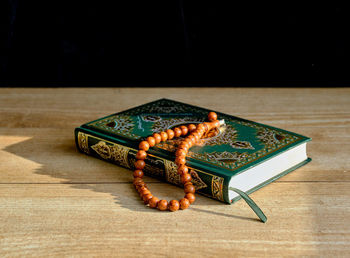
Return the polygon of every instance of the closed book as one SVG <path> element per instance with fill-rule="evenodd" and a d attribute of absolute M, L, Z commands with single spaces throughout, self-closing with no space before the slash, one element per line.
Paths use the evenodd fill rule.
<path fill-rule="evenodd" d="M 219 120 L 225 120 L 225 125 L 209 132 L 190 149 L 186 161 L 197 193 L 228 203 L 234 202 L 241 198 L 240 195 L 230 189 L 234 188 L 239 189 L 249 194 L 258 189 L 305 164 L 311 160 L 306 153 L 306 145 L 310 138 L 292 132 L 247 120 L 237 117 L 217 112 Z M 133 170 L 140 141 L 156 132 L 164 131 L 182 125 L 203 123 L 211 110 L 167 99 L 161 99 L 86 123 L 75 129 L 75 138 L 77 147 L 81 152 Z M 182 187 L 175 163 L 175 150 L 182 138 L 177 138 L 160 143 L 149 149 L 144 173 L 148 175 Z M 132 171 L 129 176 L 132 178 Z"/>

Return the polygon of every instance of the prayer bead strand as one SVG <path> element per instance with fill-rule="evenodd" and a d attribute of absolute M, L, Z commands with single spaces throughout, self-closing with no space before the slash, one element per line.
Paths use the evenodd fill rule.
<path fill-rule="evenodd" d="M 217 114 L 211 111 L 208 115 L 208 120 L 211 122 L 205 122 L 197 125 L 191 124 L 187 126 L 183 125 L 173 129 L 167 129 L 165 132 L 155 133 L 139 143 L 139 150 L 136 155 L 135 170 L 133 174 L 134 178 L 133 183 L 141 198 L 145 204 L 152 208 L 156 208 L 159 210 L 163 211 L 167 210 L 174 211 L 187 209 L 195 200 L 195 188 L 191 182 L 192 178 L 186 165 L 186 156 L 190 148 L 203 137 L 204 134 L 212 129 L 220 127 L 220 123 L 217 119 Z M 145 166 L 145 160 L 147 156 L 147 151 L 152 147 L 161 142 L 166 140 L 180 137 L 181 136 L 186 136 L 184 140 L 179 145 L 175 153 L 175 163 L 177 166 L 177 171 L 184 186 L 185 197 L 180 200 L 172 200 L 169 202 L 166 200 L 159 200 L 157 197 L 153 196 L 142 178 L 144 174 L 143 170 Z"/>

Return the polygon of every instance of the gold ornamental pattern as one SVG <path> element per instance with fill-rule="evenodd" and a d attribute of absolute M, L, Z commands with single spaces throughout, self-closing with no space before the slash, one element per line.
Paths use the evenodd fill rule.
<path fill-rule="evenodd" d="M 265 127 L 264 129 L 260 129 L 257 133 L 257 137 L 265 146 L 272 147 L 277 144 L 278 144 L 286 138 L 286 135 L 284 135 L 280 132 L 278 132 L 274 130 L 267 130 Z"/>
<path fill-rule="evenodd" d="M 132 133 L 133 130 L 135 126 L 135 123 L 130 115 L 125 115 L 119 114 L 117 115 L 112 116 L 90 123 L 89 125 L 96 128 L 100 129 L 117 134 L 118 135 L 125 136 L 132 139 L 139 139 L 140 137 L 141 136 Z"/>
<path fill-rule="evenodd" d="M 105 141 L 100 141 L 96 144 L 91 146 L 91 147 L 98 155 L 104 159 L 119 163 L 120 165 L 125 167 L 130 168 L 129 162 L 128 159 L 129 148 L 127 148 L 118 144 L 113 144 L 109 145 L 104 142 Z"/>
<path fill-rule="evenodd" d="M 223 152 L 219 152 L 205 153 L 205 157 L 206 156 L 208 160 L 214 160 L 221 161 L 226 163 L 230 163 L 239 162 L 243 160 L 248 158 L 249 154 L 245 152 L 244 153 L 234 152 L 229 152 L 225 151 Z"/>
<path fill-rule="evenodd" d="M 214 176 L 213 175 L 212 182 L 212 193 L 213 197 L 219 200 L 223 201 L 223 185 L 224 179 L 222 177 Z"/>
<path fill-rule="evenodd" d="M 126 112 L 130 115 L 138 115 L 146 113 L 149 114 L 162 114 L 181 113 L 192 113 L 194 108 L 186 104 L 177 102 L 170 100 L 165 99 L 161 99 L 156 101 L 139 106 L 130 110 L 124 111 Z M 204 114 L 208 112 L 203 112 Z"/>
<path fill-rule="evenodd" d="M 84 133 L 80 132 L 78 132 L 78 144 L 80 149 L 84 152 L 88 154 L 89 154 L 88 137 L 88 135 Z"/>
<path fill-rule="evenodd" d="M 179 185 L 182 185 L 180 176 L 177 171 L 177 167 L 175 163 L 171 161 L 167 160 L 164 160 L 165 171 L 166 181 Z M 190 172 L 191 177 L 192 175 L 192 181 L 191 181 L 197 191 L 198 190 L 204 188 L 208 187 L 207 186 L 199 176 L 197 172 L 195 170 L 191 169 Z"/>

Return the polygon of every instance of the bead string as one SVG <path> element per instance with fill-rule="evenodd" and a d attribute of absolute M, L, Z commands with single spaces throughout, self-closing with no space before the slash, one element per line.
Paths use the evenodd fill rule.
<path fill-rule="evenodd" d="M 146 140 L 140 142 L 139 146 L 139 150 L 136 155 L 135 170 L 133 174 L 134 177 L 133 184 L 140 195 L 145 204 L 152 208 L 156 208 L 159 210 L 163 211 L 167 210 L 174 211 L 187 209 L 195 200 L 195 188 L 191 182 L 192 178 L 186 165 L 186 156 L 190 148 L 202 138 L 204 134 L 214 128 L 220 127 L 220 123 L 217 119 L 217 114 L 214 112 L 209 112 L 208 117 L 209 123 L 205 122 L 197 125 L 191 124 L 187 126 L 184 125 L 158 133 L 154 133 L 153 135 L 146 138 Z M 143 170 L 145 166 L 145 161 L 149 148 L 154 146 L 159 143 L 166 140 L 180 137 L 181 136 L 187 136 L 179 145 L 175 153 L 175 163 L 177 166 L 177 171 L 181 177 L 181 182 L 183 183 L 185 195 L 181 200 L 171 200 L 168 204 L 168 200 L 159 200 L 157 197 L 153 196 L 142 178 L 144 174 Z"/>

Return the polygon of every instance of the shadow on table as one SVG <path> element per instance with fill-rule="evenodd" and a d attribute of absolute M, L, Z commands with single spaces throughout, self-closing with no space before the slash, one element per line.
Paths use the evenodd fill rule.
<path fill-rule="evenodd" d="M 55 137 L 38 135 L 30 136 L 31 138 L 15 144 L 6 147 L 5 151 L 34 162 L 42 166 L 34 171 L 36 174 L 48 176 L 62 180 L 55 181 L 54 184 L 59 183 L 70 185 L 72 188 L 93 190 L 93 191 L 111 194 L 114 198 L 116 203 L 121 206 L 128 209 L 140 212 L 159 212 L 145 206 L 132 185 L 132 174 L 129 170 L 89 156 L 81 154 L 76 148 L 72 134 L 67 135 L 66 130 L 63 134 L 60 130 Z M 190 207 L 193 211 L 206 213 L 219 216 L 237 219 L 255 221 L 260 221 L 251 214 L 252 217 L 247 217 L 208 210 L 199 207 L 211 205 L 217 206 L 228 205 L 203 196 L 197 195 L 196 202 Z M 181 188 L 165 183 L 153 178 L 145 177 L 145 182 L 152 187 L 159 197 L 168 199 L 171 198 L 181 198 L 183 191 Z M 38 179 L 38 183 L 47 183 L 43 179 Z M 29 137 L 24 132 L 23 135 L 17 135 Z M 49 180 L 48 184 L 53 183 Z"/>

